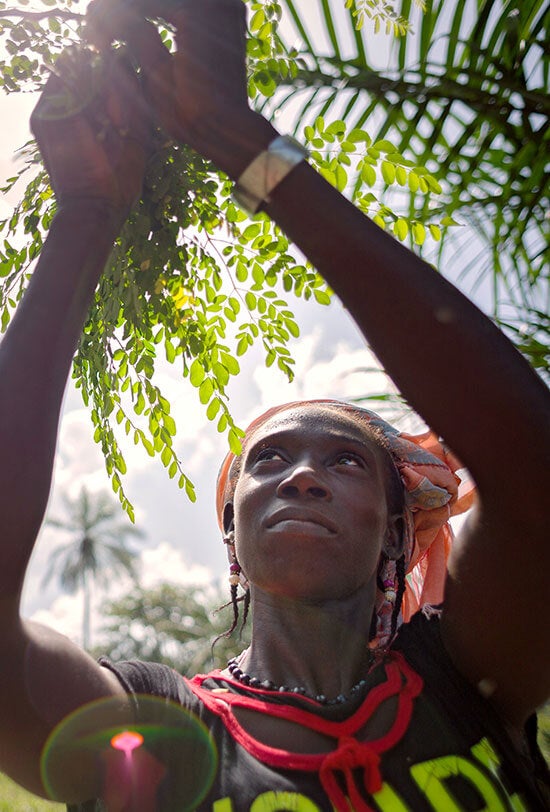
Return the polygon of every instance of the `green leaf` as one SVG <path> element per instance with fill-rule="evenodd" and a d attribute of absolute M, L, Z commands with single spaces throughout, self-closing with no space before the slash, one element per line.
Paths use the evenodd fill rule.
<path fill-rule="evenodd" d="M 440 241 L 442 236 L 441 232 L 441 228 L 435 224 L 429 224 L 428 226 L 430 233 L 432 237 L 435 241 Z"/>
<path fill-rule="evenodd" d="M 382 161 L 381 168 L 382 175 L 385 182 L 389 185 L 393 184 L 396 178 L 396 170 L 394 166 L 390 163 L 386 161 Z"/>
<path fill-rule="evenodd" d="M 231 355 L 227 353 L 222 352 L 221 355 L 223 363 L 231 375 L 238 375 L 240 371 L 240 366 L 236 358 Z"/>
<path fill-rule="evenodd" d="M 208 403 L 212 396 L 214 389 L 212 380 L 209 378 L 205 378 L 201 384 L 199 388 L 199 397 L 200 401 L 204 406 Z"/>
<path fill-rule="evenodd" d="M 418 175 L 414 172 L 410 172 L 408 176 L 408 182 L 409 188 L 413 193 L 417 191 L 420 185 L 420 180 Z"/>
<path fill-rule="evenodd" d="M 242 451 L 242 444 L 235 430 L 231 428 L 228 433 L 228 440 L 230 449 L 235 456 L 239 456 Z"/>
<path fill-rule="evenodd" d="M 347 140 L 353 143 L 366 143 L 368 147 L 371 143 L 371 139 L 369 135 L 366 131 L 359 129 L 352 129 L 347 135 Z"/>
<path fill-rule="evenodd" d="M 249 345 L 247 336 L 244 336 L 239 339 L 237 346 L 236 352 L 239 357 L 243 355 L 247 350 Z"/>
<path fill-rule="evenodd" d="M 344 121 L 340 120 L 336 120 L 327 126 L 325 132 L 326 133 L 337 135 L 343 135 L 346 131 L 346 125 Z"/>
<path fill-rule="evenodd" d="M 314 297 L 319 304 L 325 305 L 329 305 L 331 300 L 329 294 L 323 290 L 315 289 L 313 292 Z"/>
<path fill-rule="evenodd" d="M 420 246 L 424 244 L 426 237 L 426 230 L 423 224 L 418 222 L 414 222 L 411 227 L 414 243 Z"/>
<path fill-rule="evenodd" d="M 373 146 L 373 149 L 380 152 L 388 153 L 397 152 L 397 149 L 390 141 L 383 139 L 375 142 Z"/>
<path fill-rule="evenodd" d="M 407 222 L 404 218 L 399 218 L 394 224 L 394 232 L 400 241 L 404 241 L 407 237 L 409 232 L 409 227 Z"/>
<path fill-rule="evenodd" d="M 196 358 L 191 365 L 190 372 L 190 380 L 193 386 L 198 387 L 201 385 L 205 377 L 205 370 L 201 362 Z"/>
<path fill-rule="evenodd" d="M 395 170 L 397 183 L 401 186 L 407 186 L 407 173 L 404 167 L 398 165 Z"/>
<path fill-rule="evenodd" d="M 221 402 L 219 398 L 215 397 L 210 402 L 207 408 L 206 414 L 209 421 L 213 421 L 217 415 L 221 406 Z"/>
<path fill-rule="evenodd" d="M 361 179 L 370 187 L 374 186 L 376 182 L 376 173 L 374 169 L 371 165 L 365 163 L 362 167 L 361 172 Z"/>
<path fill-rule="evenodd" d="M 258 236 L 261 232 L 261 227 L 259 223 L 255 223 L 250 225 L 244 230 L 243 235 L 244 239 L 248 242 L 250 242 Z"/>
<path fill-rule="evenodd" d="M 218 382 L 220 386 L 225 387 L 229 381 L 229 372 L 223 364 L 219 363 L 213 363 L 213 371 L 216 376 Z"/>
<path fill-rule="evenodd" d="M 259 31 L 265 23 L 265 14 L 264 10 L 260 8 L 252 15 L 249 21 L 249 28 L 252 33 L 255 33 Z"/>
<path fill-rule="evenodd" d="M 347 173 L 341 165 L 336 166 L 335 174 L 336 188 L 342 193 L 346 187 L 348 178 L 347 177 Z"/>
<path fill-rule="evenodd" d="M 192 503 L 196 502 L 196 494 L 195 489 L 191 481 L 186 478 L 184 484 L 186 494 L 188 498 Z"/>

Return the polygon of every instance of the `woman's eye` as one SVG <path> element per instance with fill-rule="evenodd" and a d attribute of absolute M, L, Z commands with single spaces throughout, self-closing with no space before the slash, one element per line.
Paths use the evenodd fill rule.
<path fill-rule="evenodd" d="M 275 449 L 270 448 L 266 448 L 259 452 L 256 458 L 256 462 L 268 461 L 279 460 L 283 459 L 282 455 Z"/>
<path fill-rule="evenodd" d="M 364 467 L 364 461 L 357 455 L 350 453 L 343 453 L 336 456 L 335 463 L 338 465 L 349 466 Z"/>

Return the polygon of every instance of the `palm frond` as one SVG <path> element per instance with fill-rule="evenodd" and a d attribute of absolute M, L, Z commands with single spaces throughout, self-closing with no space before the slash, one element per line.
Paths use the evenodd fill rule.
<path fill-rule="evenodd" d="M 550 207 L 550 178 L 546 158 L 550 137 L 549 54 L 547 44 L 550 38 L 550 6 L 543 0 L 479 0 L 475 14 L 472 6 L 458 0 L 430 0 L 417 22 L 416 34 L 397 39 L 391 64 L 383 71 L 368 60 L 368 33 L 356 31 L 349 42 L 346 31 L 353 28 L 352 12 L 324 1 L 314 10 L 310 3 L 281 0 L 281 4 L 301 38 L 297 74 L 291 84 L 282 82 L 274 106 L 280 111 L 292 104 L 296 132 L 319 115 L 343 119 L 349 126 L 366 128 L 374 139 L 390 138 L 402 154 L 433 171 L 434 163 L 439 167 L 438 179 L 443 188 L 440 204 L 450 216 L 474 226 L 485 244 L 488 259 L 482 274 L 492 282 L 494 315 L 500 318 L 504 304 L 513 303 L 522 319 L 548 295 L 548 211 Z M 312 33 L 312 14 L 318 14 L 326 35 L 323 49 Z M 413 8 L 412 0 L 401 0 L 399 14 L 410 18 Z M 410 217 L 419 210 L 416 196 L 411 193 L 408 205 Z M 540 352 L 527 357 L 540 369 Z M 531 343 L 520 345 L 526 353 Z"/>
<path fill-rule="evenodd" d="M 83 586 L 86 598 L 85 603 L 89 598 L 89 588 L 92 581 L 106 584 L 113 575 L 128 574 L 135 582 L 137 575 L 137 570 L 134 551 L 128 546 L 127 537 L 143 537 L 142 531 L 127 522 L 123 523 L 119 521 L 121 510 L 106 493 L 92 494 L 83 486 L 75 499 L 71 499 L 66 493 L 63 498 L 69 519 L 65 521 L 58 519 L 48 519 L 47 524 L 72 534 L 72 540 L 54 549 L 51 555 L 42 583 L 46 584 L 56 577 L 67 592 L 73 593 Z M 84 621 L 83 640 L 89 640 L 89 631 L 86 627 L 86 611 Z"/>

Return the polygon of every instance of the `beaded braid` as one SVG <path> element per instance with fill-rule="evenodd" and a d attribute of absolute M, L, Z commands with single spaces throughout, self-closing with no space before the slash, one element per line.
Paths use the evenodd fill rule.
<path fill-rule="evenodd" d="M 239 599 L 237 596 L 237 586 L 232 584 L 230 587 L 230 595 L 231 593 L 230 601 L 224 604 L 215 611 L 219 612 L 231 605 L 233 610 L 233 619 L 230 628 L 216 636 L 211 646 L 212 653 L 217 642 L 223 638 L 229 638 L 237 626 L 239 617 L 239 610 L 238 605 Z"/>
<path fill-rule="evenodd" d="M 233 619 L 230 627 L 216 637 L 212 645 L 212 649 L 221 638 L 229 638 L 234 632 L 238 625 L 240 614 L 239 607 L 239 603 L 243 602 L 243 616 L 240 631 L 243 631 L 248 618 L 250 603 L 250 593 L 248 589 L 243 596 L 238 597 L 238 587 L 235 583 L 230 585 L 230 601 L 220 607 L 215 611 L 220 611 L 231 605 L 233 612 Z"/>
<path fill-rule="evenodd" d="M 225 637 L 229 637 L 233 632 L 237 626 L 239 618 L 238 596 L 237 598 L 238 589 L 237 585 L 231 584 L 230 588 L 231 600 L 231 604 L 233 611 L 233 620 L 231 626 L 223 635 Z"/>
<path fill-rule="evenodd" d="M 251 599 L 250 594 L 249 588 L 245 593 L 243 600 L 243 617 L 241 627 L 241 633 L 243 631 L 248 618 L 249 611 Z"/>

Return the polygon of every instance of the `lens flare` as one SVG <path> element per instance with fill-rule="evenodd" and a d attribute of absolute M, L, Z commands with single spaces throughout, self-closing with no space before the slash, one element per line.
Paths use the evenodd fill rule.
<path fill-rule="evenodd" d="M 142 745 L 144 740 L 142 735 L 135 731 L 130 731 L 126 730 L 113 736 L 111 740 L 111 746 L 115 749 L 122 750 L 128 754 Z"/>
<path fill-rule="evenodd" d="M 41 772 L 44 785 L 52 800 L 87 792 L 87 797 L 101 799 L 108 809 L 123 809 L 127 812 L 191 812 L 204 800 L 212 784 L 218 763 L 217 751 L 213 740 L 205 725 L 191 712 L 174 703 L 150 696 L 135 695 L 133 707 L 120 702 L 119 697 L 101 700 L 82 707 L 64 719 L 48 738 L 41 757 Z"/>

